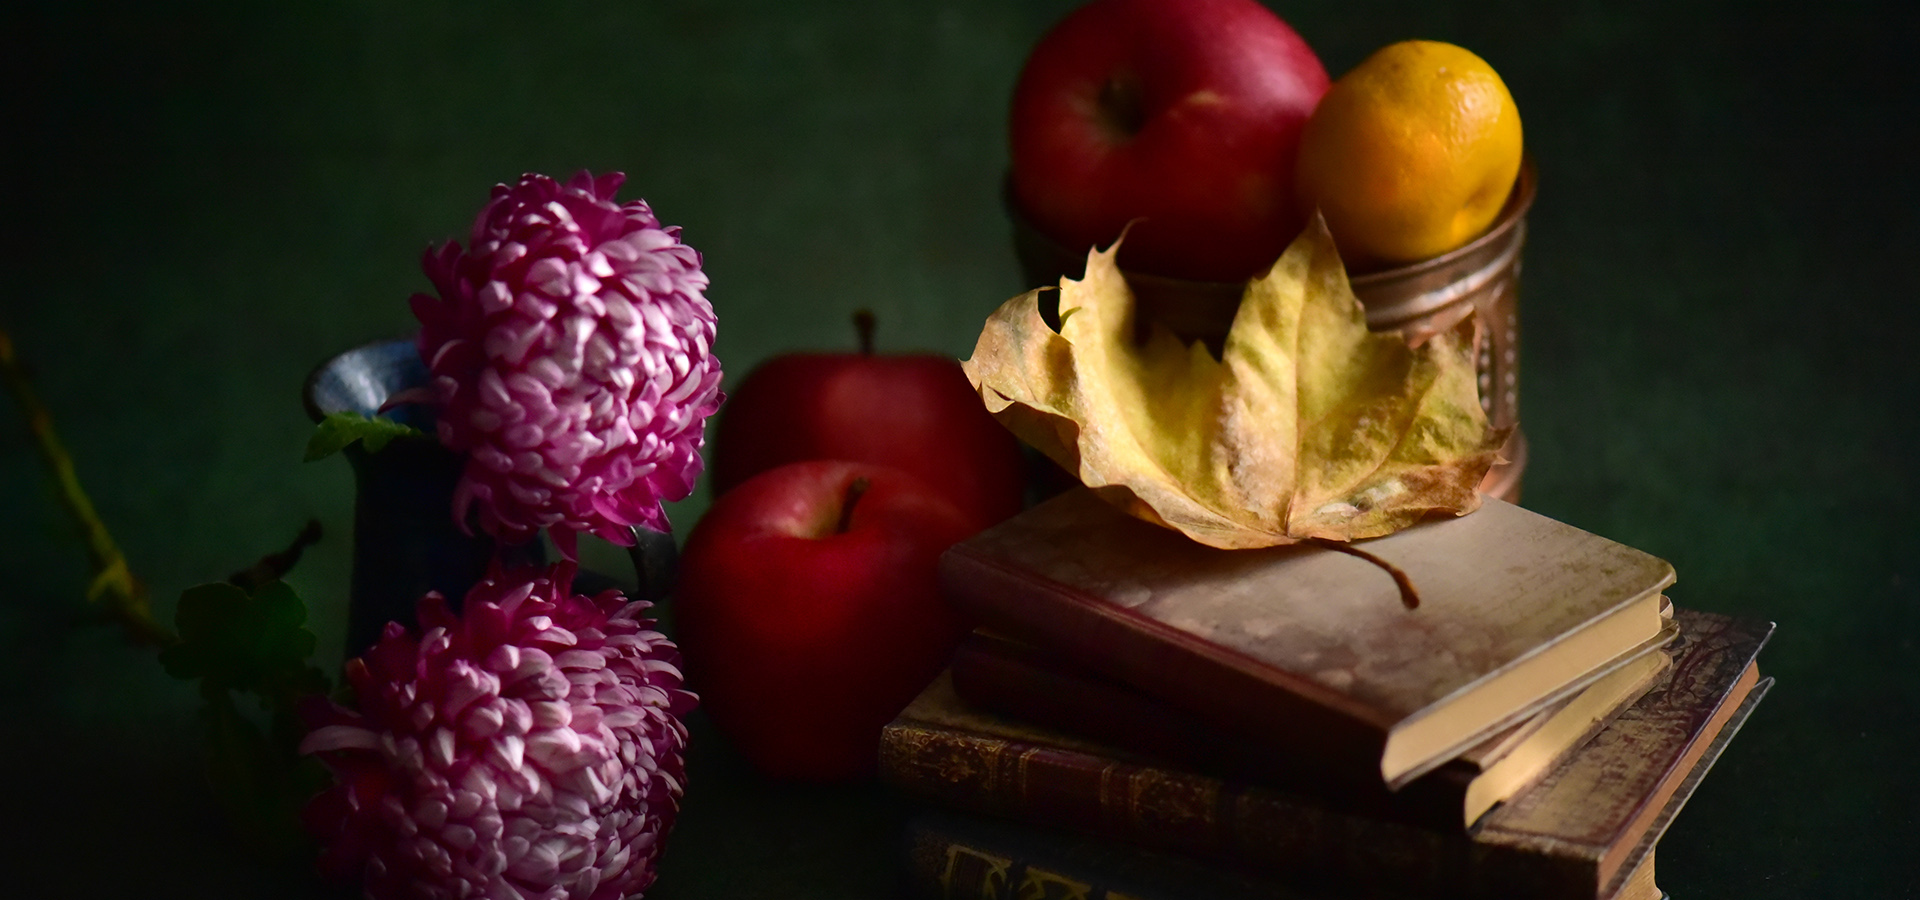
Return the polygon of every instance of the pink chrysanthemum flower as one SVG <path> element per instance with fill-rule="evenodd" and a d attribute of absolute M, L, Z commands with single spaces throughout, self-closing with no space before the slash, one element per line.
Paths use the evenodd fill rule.
<path fill-rule="evenodd" d="M 336 775 L 336 784 L 308 805 L 307 824 L 323 844 L 322 870 L 340 879 L 360 878 L 369 898 L 541 898 L 545 900 L 615 900 L 646 889 L 682 796 L 687 733 L 681 719 L 696 702 L 681 686 L 677 649 L 640 617 L 647 605 L 608 591 L 596 597 L 572 594 L 573 563 L 490 575 L 469 592 L 458 616 L 436 592 L 420 601 L 421 637 L 393 622 L 377 645 L 345 667 L 358 710 L 323 702 L 311 710 L 302 753 L 318 754 Z"/>
<path fill-rule="evenodd" d="M 617 172 L 595 178 L 583 171 L 564 184 L 530 173 L 513 186 L 499 185 L 473 227 L 469 249 L 453 242 L 424 256 L 423 267 L 439 295 L 414 294 L 411 305 L 422 326 L 417 345 L 433 376 L 429 394 L 439 407 L 438 436 L 445 446 L 470 456 L 454 496 L 454 517 L 465 527 L 469 508 L 476 508 L 481 527 L 498 538 L 520 542 L 546 527 L 565 556 L 573 558 L 574 535 L 585 530 L 622 545 L 632 545 L 631 525 L 668 530 L 662 503 L 689 495 L 702 466 L 703 425 L 722 400 L 720 363 L 710 354 L 716 325 L 698 252 L 680 242 L 678 227 L 662 227 L 644 200 L 618 204 L 612 199 L 625 177 Z"/>

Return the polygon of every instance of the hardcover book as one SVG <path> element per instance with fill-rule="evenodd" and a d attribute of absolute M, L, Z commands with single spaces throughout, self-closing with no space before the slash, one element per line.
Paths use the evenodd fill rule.
<path fill-rule="evenodd" d="M 1424 523 L 1391 535 L 1337 548 L 1310 543 L 1256 550 L 1218 550 L 1126 515 L 1083 488 L 1067 492 L 953 547 L 941 558 L 941 587 L 954 604 L 996 631 L 1058 651 L 1065 659 L 1193 712 L 1220 730 L 1241 734 L 1345 777 L 1367 773 L 1395 789 L 1591 683 L 1662 641 L 1661 591 L 1675 579 L 1666 561 L 1489 497 L 1474 514 Z M 1409 584 L 1418 604 L 1405 603 Z"/>
<path fill-rule="evenodd" d="M 1084 832 L 1153 850 L 1225 863 L 1299 884 L 1489 897 L 1523 896 L 1580 900 L 1617 895 L 1772 682 L 1759 677 L 1756 656 L 1773 630 L 1771 624 L 1681 609 L 1673 665 L 1649 691 L 1563 759 L 1541 781 L 1488 812 L 1471 830 L 1416 825 L 1387 816 L 1343 808 L 1306 794 L 1221 778 L 1056 730 L 1003 718 L 964 705 L 944 673 L 882 731 L 881 777 L 907 794 L 942 807 Z"/>
<path fill-rule="evenodd" d="M 905 843 L 907 894 L 917 900 L 1235 900 L 1327 900 L 1344 895 L 1333 891 L 1307 889 L 1186 858 L 1154 853 L 1072 832 L 930 809 L 908 822 Z M 1611 900 L 1660 900 L 1665 896 L 1655 884 L 1654 855 L 1650 850 Z"/>
<path fill-rule="evenodd" d="M 1540 777 L 1564 754 L 1593 735 L 1608 719 L 1646 693 L 1671 663 L 1667 653 L 1655 651 L 1636 658 L 1581 691 L 1465 751 L 1459 756 L 1392 793 L 1376 778 L 1343 783 L 1285 763 L 1287 758 L 1233 735 L 1221 733 L 1181 709 L 1057 659 L 1047 651 L 991 633 L 975 631 L 959 645 L 950 664 L 954 688 L 962 701 L 985 711 L 1057 729 L 1217 775 L 1311 795 L 1332 806 L 1439 828 L 1466 828 L 1495 804 Z"/>
<path fill-rule="evenodd" d="M 1774 624 L 1679 610 L 1685 646 L 1678 649 L 1663 687 L 1634 704 L 1539 782 L 1490 812 L 1477 826 L 1474 837 L 1476 891 L 1489 897 L 1597 891 L 1604 896 L 1626 880 L 1640 855 L 1650 852 L 1773 682 L 1761 674 L 1755 657 L 1771 634 Z"/>

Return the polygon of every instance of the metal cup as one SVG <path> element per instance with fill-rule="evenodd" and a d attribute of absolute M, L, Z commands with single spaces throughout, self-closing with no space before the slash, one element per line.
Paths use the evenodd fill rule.
<path fill-rule="evenodd" d="M 1518 285 L 1527 214 L 1536 193 L 1536 173 L 1530 158 L 1525 160 L 1504 208 L 1489 229 L 1470 243 L 1440 256 L 1407 265 L 1352 274 L 1349 282 L 1365 310 L 1370 330 L 1398 331 L 1411 340 L 1441 332 L 1477 313 L 1482 324 L 1476 364 L 1481 403 L 1493 427 L 1514 429 L 1502 453 L 1505 461 L 1491 469 L 1479 487 L 1483 493 L 1517 503 L 1528 452 L 1518 421 Z M 1123 270 L 1142 321 L 1158 322 L 1186 340 L 1203 340 L 1218 354 L 1237 310 L 1244 284 L 1201 281 Z M 1061 277 L 1078 278 L 1084 274 L 1086 251 L 1072 251 L 1036 229 L 1019 210 L 1008 192 L 1005 197 L 1016 252 L 1029 286 L 1057 285 Z"/>

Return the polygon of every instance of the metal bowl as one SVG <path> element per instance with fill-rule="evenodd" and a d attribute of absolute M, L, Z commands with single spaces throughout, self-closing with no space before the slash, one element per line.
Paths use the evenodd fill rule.
<path fill-rule="evenodd" d="M 1527 214 L 1535 198 L 1538 178 L 1531 158 L 1526 159 L 1500 215 L 1483 234 L 1458 249 L 1417 263 L 1351 274 L 1350 284 L 1365 309 L 1369 327 L 1376 331 L 1398 331 L 1411 340 L 1443 331 L 1478 313 L 1483 326 L 1476 362 L 1481 403 L 1493 427 L 1514 429 L 1503 454 L 1507 461 L 1490 471 L 1480 490 L 1502 499 L 1517 501 L 1526 460 L 1526 443 L 1518 425 L 1518 288 Z M 1244 284 L 1178 278 L 1122 269 L 1143 321 L 1158 322 L 1184 339 L 1204 341 L 1218 356 L 1239 304 Z M 1062 278 L 1080 278 L 1084 273 L 1087 249 L 1073 250 L 1038 230 L 1018 208 L 1009 190 L 1002 195 L 1013 230 L 1013 245 L 1028 286 L 1056 286 Z M 1057 312 L 1048 308 L 1053 297 L 1043 295 L 1042 311 L 1057 328 Z"/>

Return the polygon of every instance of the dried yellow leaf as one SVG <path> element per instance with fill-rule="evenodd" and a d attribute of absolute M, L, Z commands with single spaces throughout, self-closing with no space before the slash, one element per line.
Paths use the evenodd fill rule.
<path fill-rule="evenodd" d="M 1477 487 L 1507 435 L 1490 427 L 1477 397 L 1473 318 L 1412 348 L 1396 333 L 1371 333 L 1326 228 L 1316 219 L 1267 274 L 1249 283 L 1218 360 L 1201 343 L 1188 344 L 1155 325 L 1143 345 L 1136 340 L 1134 299 L 1114 261 L 1118 246 L 1090 253 L 1084 279 L 1061 281 L 1059 332 L 1041 319 L 1036 290 L 1010 300 L 989 317 L 965 371 L 991 413 L 1022 439 L 1042 451 L 1113 504 L 1144 520 L 1171 527 L 1204 544 L 1225 548 L 1265 547 L 1311 539 L 1352 540 L 1389 534 L 1436 512 L 1463 514 L 1478 507 Z"/>

